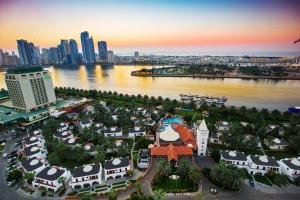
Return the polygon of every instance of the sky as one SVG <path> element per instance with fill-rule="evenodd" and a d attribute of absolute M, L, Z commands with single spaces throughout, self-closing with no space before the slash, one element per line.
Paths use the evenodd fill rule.
<path fill-rule="evenodd" d="M 294 0 L 173 0 L 111 0 L 107 1 L 95 0 L 0 0 L 0 48 L 7 50 L 16 50 L 16 39 L 25 39 L 34 43 L 42 48 L 55 46 L 63 39 L 76 39 L 80 48 L 80 32 L 87 31 L 93 36 L 96 48 L 96 42 L 100 40 L 106 40 L 110 49 L 119 52 L 133 51 L 135 50 L 146 51 L 150 49 L 154 52 L 173 51 L 188 51 L 192 49 L 203 52 L 266 51 L 276 51 L 280 52 L 285 51 L 300 52 L 300 47 L 293 45 L 293 41 L 300 38 L 300 1 Z"/>

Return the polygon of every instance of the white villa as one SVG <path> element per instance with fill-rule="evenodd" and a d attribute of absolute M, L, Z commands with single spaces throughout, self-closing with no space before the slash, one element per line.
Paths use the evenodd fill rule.
<path fill-rule="evenodd" d="M 81 120 L 79 124 L 81 129 L 90 128 L 91 127 L 93 123 L 92 120 L 88 119 L 83 119 L 85 120 Z"/>
<path fill-rule="evenodd" d="M 217 130 L 220 131 L 229 131 L 230 127 L 229 123 L 226 121 L 220 121 L 215 123 L 217 124 L 215 125 Z"/>
<path fill-rule="evenodd" d="M 123 128 L 114 127 L 110 127 L 112 128 L 108 128 L 104 130 L 104 136 L 107 137 L 121 137 L 123 136 L 122 129 Z"/>
<path fill-rule="evenodd" d="M 90 164 L 75 168 L 72 175 L 71 180 L 69 184 L 73 189 L 79 189 L 85 187 L 89 187 L 93 185 L 97 185 L 101 184 L 102 180 L 102 167 L 100 163 L 98 164 Z"/>
<path fill-rule="evenodd" d="M 124 176 L 130 169 L 130 165 L 129 158 L 127 157 L 123 158 L 115 158 L 111 160 L 106 160 L 103 167 L 104 169 L 104 177 L 105 181 L 111 178 L 115 179 L 124 177 Z"/>
<path fill-rule="evenodd" d="M 300 158 L 294 158 L 290 159 L 283 159 L 279 161 L 279 164 L 281 169 L 281 173 L 287 175 L 290 180 L 294 180 L 296 178 L 300 175 Z"/>
<path fill-rule="evenodd" d="M 129 130 L 128 137 L 132 137 L 131 138 L 138 136 L 144 136 L 146 135 L 146 131 L 145 128 L 139 126 L 135 126 L 135 127 Z"/>
<path fill-rule="evenodd" d="M 271 138 L 273 139 L 265 139 L 265 143 L 270 149 L 275 150 L 286 149 L 288 145 L 288 142 L 283 139 L 275 138 Z"/>
<path fill-rule="evenodd" d="M 220 160 L 226 161 L 224 162 L 227 164 L 231 164 L 237 166 L 239 168 L 243 168 L 247 169 L 248 167 L 248 163 L 246 155 L 242 152 L 232 151 L 222 151 L 221 149 L 220 154 Z"/>
<path fill-rule="evenodd" d="M 60 123 L 59 127 L 57 128 L 57 132 L 63 132 L 68 130 L 69 129 L 69 125 L 66 123 Z"/>
<path fill-rule="evenodd" d="M 26 137 L 24 140 L 23 145 L 24 143 L 24 147 L 28 147 L 33 145 L 44 146 L 45 142 L 46 141 L 42 138 L 44 137 L 38 136 L 29 136 L 31 137 Z"/>
<path fill-rule="evenodd" d="M 63 182 L 67 182 L 70 179 L 71 175 L 70 171 L 67 170 L 67 169 L 60 167 L 46 167 L 36 175 L 34 180 L 33 182 L 33 186 L 36 187 L 40 188 L 43 187 L 47 189 L 48 190 L 56 192 L 56 191 L 63 186 Z"/>
<path fill-rule="evenodd" d="M 68 131 L 64 131 L 62 132 L 58 132 L 53 135 L 54 137 L 61 141 L 64 141 L 68 139 L 74 138 L 73 134 L 71 133 L 73 132 Z"/>
<path fill-rule="evenodd" d="M 34 157 L 32 158 L 31 158 L 22 162 L 21 163 L 21 168 L 24 173 L 32 173 L 36 174 L 40 172 L 42 170 L 47 167 L 47 165 L 46 160 L 40 158 L 36 158 Z"/>
<path fill-rule="evenodd" d="M 280 173 L 280 166 L 276 160 L 274 158 L 265 156 L 252 155 L 248 155 L 250 156 L 247 156 L 248 166 L 249 166 L 247 169 L 249 174 L 254 174 L 252 175 L 259 174 L 264 175 L 270 170 L 272 170 L 278 173 Z"/>
<path fill-rule="evenodd" d="M 32 146 L 25 147 L 23 150 L 23 152 L 24 156 L 28 158 L 28 159 L 36 157 L 37 158 L 46 158 L 47 156 L 47 150 L 42 146 L 34 145 L 30 145 Z"/>

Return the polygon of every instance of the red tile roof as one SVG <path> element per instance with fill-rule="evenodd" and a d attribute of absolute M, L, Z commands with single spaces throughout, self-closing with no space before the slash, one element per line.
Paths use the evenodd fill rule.
<path fill-rule="evenodd" d="M 184 145 L 192 144 L 193 145 L 193 149 L 196 149 L 197 148 L 197 144 L 191 129 L 183 125 L 177 123 L 173 123 L 171 124 L 175 131 L 178 132 Z"/>
<path fill-rule="evenodd" d="M 167 156 L 169 161 L 174 160 L 178 161 L 178 156 L 191 156 L 193 153 L 192 148 L 185 146 L 176 146 L 171 143 L 168 146 L 164 147 L 152 147 L 151 150 L 151 156 Z"/>

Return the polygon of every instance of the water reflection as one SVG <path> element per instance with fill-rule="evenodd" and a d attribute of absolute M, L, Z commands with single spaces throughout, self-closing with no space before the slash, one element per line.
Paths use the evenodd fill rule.
<path fill-rule="evenodd" d="M 138 70 L 142 68 L 152 68 L 152 66 L 148 66 L 106 65 L 88 65 L 90 66 L 81 65 L 79 66 L 53 66 L 48 68 L 52 74 L 53 80 L 55 86 L 72 87 L 83 89 L 93 89 L 110 91 L 114 91 L 131 94 L 146 94 L 150 96 L 161 96 L 173 98 L 178 98 L 180 93 L 188 93 L 201 95 L 220 96 L 226 96 L 229 100 L 227 103 L 237 105 L 255 106 L 260 108 L 265 107 L 272 109 L 276 108 L 282 110 L 286 110 L 289 105 L 300 105 L 300 81 L 290 80 L 286 81 L 262 80 L 221 79 L 191 78 L 172 78 L 134 77 L 130 75 L 131 71 Z M 6 87 L 2 76 L 0 79 L 0 87 Z"/>

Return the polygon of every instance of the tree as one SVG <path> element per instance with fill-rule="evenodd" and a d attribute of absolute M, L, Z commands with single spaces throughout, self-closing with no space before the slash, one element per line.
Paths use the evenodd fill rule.
<path fill-rule="evenodd" d="M 193 166 L 189 169 L 188 176 L 189 180 L 195 184 L 193 185 L 197 185 L 199 182 L 201 178 L 201 173 L 199 169 L 195 166 Z"/>
<path fill-rule="evenodd" d="M 166 199 L 166 194 L 163 190 L 159 189 L 161 190 L 155 190 L 153 193 L 154 200 L 166 200 L 167 198 Z"/>
<path fill-rule="evenodd" d="M 184 158 L 180 160 L 178 164 L 177 171 L 176 169 L 177 173 L 178 173 L 182 176 L 181 177 L 185 179 L 186 178 L 187 178 L 188 173 L 190 169 L 190 162 L 185 158 Z"/>
<path fill-rule="evenodd" d="M 159 164 L 159 171 L 160 175 L 164 176 L 168 176 L 171 171 L 171 168 L 169 162 L 165 159 L 163 160 L 161 160 Z"/>
<path fill-rule="evenodd" d="M 15 169 L 9 173 L 7 177 L 7 181 L 16 181 L 22 178 L 22 173 L 19 169 Z"/>
<path fill-rule="evenodd" d="M 289 185 L 289 180 L 287 176 L 285 175 L 280 174 L 276 174 L 273 180 L 273 183 L 279 186 L 285 186 Z"/>
<path fill-rule="evenodd" d="M 117 153 L 118 157 L 126 157 L 128 154 L 128 148 L 125 146 L 121 145 L 117 147 Z"/>
<path fill-rule="evenodd" d="M 103 150 L 100 146 L 97 146 L 96 149 L 95 162 L 103 164 L 105 161 L 106 156 L 106 152 L 104 151 Z"/>
<path fill-rule="evenodd" d="M 244 172 L 240 169 L 233 165 L 226 165 L 223 161 L 218 164 L 215 165 L 212 169 L 209 175 L 210 179 L 215 183 L 219 185 L 224 188 L 237 191 L 240 188 L 241 184 L 245 177 L 244 176 Z"/>
<path fill-rule="evenodd" d="M 205 198 L 204 199 L 203 193 L 198 193 L 193 196 L 193 200 L 204 200 Z"/>
<path fill-rule="evenodd" d="M 80 195 L 80 200 L 91 200 L 95 199 L 92 195 L 91 193 L 83 193 L 85 194 Z"/>
<path fill-rule="evenodd" d="M 34 174 L 32 173 L 26 173 L 24 177 L 27 183 L 31 184 L 34 179 Z"/>
<path fill-rule="evenodd" d="M 67 178 L 62 176 L 58 178 L 58 183 L 62 184 L 64 186 L 66 179 Z"/>
<path fill-rule="evenodd" d="M 137 191 L 137 193 L 140 197 L 142 194 L 142 186 L 140 182 L 135 182 L 135 184 L 134 185 Z"/>
<path fill-rule="evenodd" d="M 111 189 L 108 195 L 108 199 L 111 200 L 117 200 L 117 194 L 115 190 L 113 189 Z"/>
<path fill-rule="evenodd" d="M 220 159 L 220 150 L 216 149 L 213 149 L 211 155 L 211 156 L 216 163 L 218 163 Z"/>

